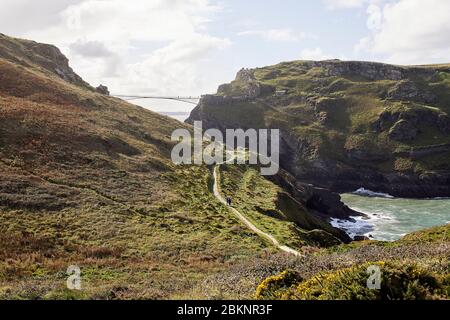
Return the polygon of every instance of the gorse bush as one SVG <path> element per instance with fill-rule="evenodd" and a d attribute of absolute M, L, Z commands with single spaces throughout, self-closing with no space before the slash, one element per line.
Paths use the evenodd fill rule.
<path fill-rule="evenodd" d="M 256 292 L 256 297 L 259 299 L 265 299 L 269 300 L 278 299 L 282 298 L 284 294 L 284 290 L 288 289 L 294 284 L 299 282 L 303 280 L 299 274 L 293 271 L 287 270 L 278 275 L 272 276 L 267 278 L 257 287 Z"/>
<path fill-rule="evenodd" d="M 425 269 L 413 264 L 405 264 L 390 262 L 377 262 L 375 263 L 366 263 L 332 272 L 320 273 L 305 281 L 295 281 L 292 272 L 284 272 L 277 276 L 269 277 L 260 284 L 256 290 L 256 299 L 269 299 L 274 298 L 290 300 L 414 300 L 445 299 L 449 297 L 449 276 L 441 277 Z M 369 288 L 367 284 L 369 277 L 367 270 L 371 266 L 378 266 L 381 271 L 381 286 L 379 290 Z"/>

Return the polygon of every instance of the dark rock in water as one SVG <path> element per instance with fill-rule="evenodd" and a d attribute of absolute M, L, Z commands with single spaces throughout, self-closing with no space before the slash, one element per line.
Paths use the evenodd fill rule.
<path fill-rule="evenodd" d="M 356 241 L 366 241 L 370 240 L 370 238 L 366 236 L 362 236 L 356 235 L 358 236 L 355 236 L 353 240 Z"/>
<path fill-rule="evenodd" d="M 98 92 L 102 94 L 107 95 L 108 95 L 109 97 L 110 93 L 107 86 L 101 85 L 97 87 L 96 90 Z"/>

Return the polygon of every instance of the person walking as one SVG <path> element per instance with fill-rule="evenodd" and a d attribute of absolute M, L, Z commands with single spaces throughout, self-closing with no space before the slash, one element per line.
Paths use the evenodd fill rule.
<path fill-rule="evenodd" d="M 227 204 L 228 206 L 232 206 L 232 201 L 231 197 L 227 196 L 226 199 Z"/>

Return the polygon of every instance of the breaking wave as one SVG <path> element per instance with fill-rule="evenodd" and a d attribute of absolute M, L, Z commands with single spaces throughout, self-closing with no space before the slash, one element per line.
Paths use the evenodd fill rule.
<path fill-rule="evenodd" d="M 363 188 L 361 188 L 352 193 L 359 196 L 374 197 L 385 198 L 394 199 L 394 197 L 389 194 L 386 193 L 376 192 Z"/>

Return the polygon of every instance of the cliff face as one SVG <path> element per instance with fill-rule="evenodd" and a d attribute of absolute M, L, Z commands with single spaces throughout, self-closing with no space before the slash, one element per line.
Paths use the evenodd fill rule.
<path fill-rule="evenodd" d="M 216 95 L 204 97 L 188 119 L 189 124 L 196 120 L 203 120 L 205 128 L 280 128 L 282 135 L 282 166 L 299 181 L 306 182 L 338 192 L 348 192 L 362 187 L 398 196 L 419 198 L 450 196 L 450 65 L 404 67 L 368 62 L 346 62 L 332 60 L 319 62 L 309 61 L 295 61 L 258 69 L 240 71 L 235 81 L 220 87 Z"/>

